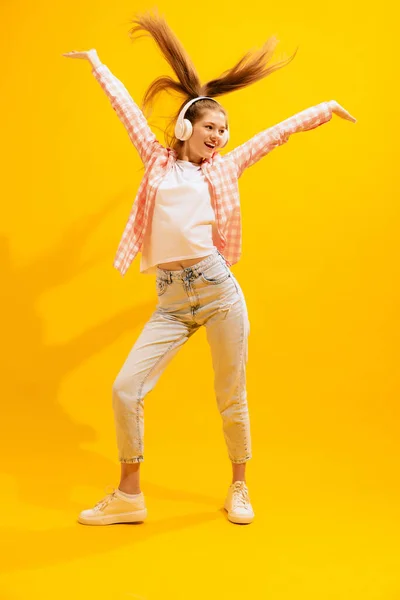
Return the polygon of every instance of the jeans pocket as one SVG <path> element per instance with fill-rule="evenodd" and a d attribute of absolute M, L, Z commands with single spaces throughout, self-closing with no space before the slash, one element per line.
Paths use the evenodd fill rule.
<path fill-rule="evenodd" d="M 219 261 L 206 268 L 201 274 L 201 277 L 203 281 L 209 284 L 219 284 L 226 280 L 230 275 L 230 271 L 226 264 L 221 261 Z"/>
<path fill-rule="evenodd" d="M 165 292 L 167 288 L 168 283 L 167 282 L 165 279 L 157 278 L 156 281 L 156 292 L 158 297 L 162 296 Z"/>

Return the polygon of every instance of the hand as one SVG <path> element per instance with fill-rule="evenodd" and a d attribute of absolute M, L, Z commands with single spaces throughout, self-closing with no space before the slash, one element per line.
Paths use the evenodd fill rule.
<path fill-rule="evenodd" d="M 73 58 L 90 60 L 93 56 L 97 56 L 97 51 L 94 49 L 92 49 L 88 51 L 73 51 L 66 53 L 64 53 L 61 55 L 69 58 Z"/>
<path fill-rule="evenodd" d="M 82 52 L 76 52 L 76 50 L 71 51 L 73 52 L 66 52 L 61 56 L 65 56 L 68 58 L 82 58 L 88 60 L 89 60 L 89 52 L 93 52 L 93 50 L 89 50 Z"/>
<path fill-rule="evenodd" d="M 88 51 L 74 51 L 62 54 L 66 57 L 71 58 L 85 59 L 89 61 L 94 69 L 98 67 L 102 64 L 97 54 L 96 49 L 92 49 Z"/>
<path fill-rule="evenodd" d="M 344 119 L 348 120 L 354 123 L 357 123 L 356 119 L 339 104 L 334 100 L 329 101 L 329 105 L 331 108 L 333 113 Z"/>

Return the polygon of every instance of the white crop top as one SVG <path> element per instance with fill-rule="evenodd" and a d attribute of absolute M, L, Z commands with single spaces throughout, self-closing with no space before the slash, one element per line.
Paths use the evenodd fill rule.
<path fill-rule="evenodd" d="M 199 165 L 184 160 L 176 160 L 171 169 L 161 182 L 158 188 L 155 200 L 153 216 L 150 215 L 149 223 L 143 240 L 140 273 L 156 274 L 156 264 L 172 261 L 176 261 L 205 256 L 211 253 L 214 247 L 213 238 L 215 232 L 216 222 L 208 182 Z"/>

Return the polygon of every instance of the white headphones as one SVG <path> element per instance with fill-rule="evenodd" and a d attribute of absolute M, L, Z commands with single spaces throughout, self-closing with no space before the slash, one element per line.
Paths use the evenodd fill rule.
<path fill-rule="evenodd" d="M 193 132 L 192 124 L 189 120 L 184 118 L 184 116 L 187 110 L 192 104 L 198 100 L 203 99 L 210 99 L 220 105 L 218 101 L 213 98 L 209 97 L 200 96 L 200 97 L 195 98 L 186 103 L 179 114 L 177 121 L 175 125 L 175 137 L 179 140 L 184 141 L 188 140 L 191 136 Z M 222 142 L 220 148 L 222 148 L 228 143 L 229 139 L 229 133 L 228 129 L 225 129 L 222 139 Z"/>

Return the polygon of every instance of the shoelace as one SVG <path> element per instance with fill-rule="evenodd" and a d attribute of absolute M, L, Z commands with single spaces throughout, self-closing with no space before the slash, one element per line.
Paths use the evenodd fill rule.
<path fill-rule="evenodd" d="M 97 510 L 101 510 L 107 506 L 116 495 L 116 490 L 112 486 L 107 486 L 105 489 L 106 493 L 108 491 L 109 493 L 101 500 L 95 505 L 94 509 Z M 109 492 L 110 488 L 111 487 L 111 492 L 110 490 Z"/>
<path fill-rule="evenodd" d="M 250 505 L 250 500 L 247 488 L 243 482 L 236 482 L 233 492 L 232 503 L 235 508 L 242 508 L 240 507 L 246 508 L 249 503 Z"/>

